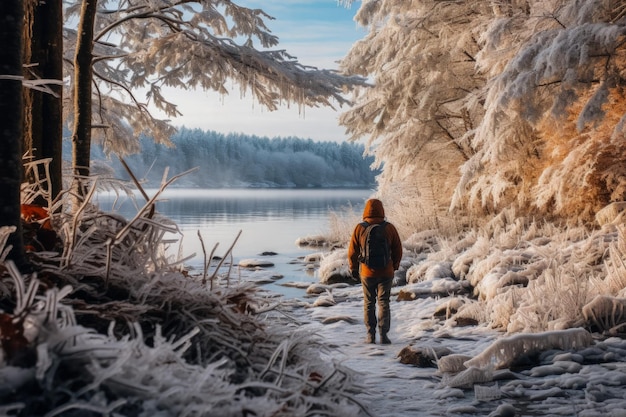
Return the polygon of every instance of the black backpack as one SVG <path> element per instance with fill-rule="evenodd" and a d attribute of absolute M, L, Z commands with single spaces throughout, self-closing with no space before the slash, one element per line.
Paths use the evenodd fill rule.
<path fill-rule="evenodd" d="M 389 243 L 385 235 L 385 227 L 388 222 L 384 221 L 382 223 L 376 224 L 370 224 L 364 221 L 362 224 L 365 229 L 361 242 L 361 250 L 359 260 L 362 263 L 373 269 L 384 269 L 389 262 L 391 258 Z"/>

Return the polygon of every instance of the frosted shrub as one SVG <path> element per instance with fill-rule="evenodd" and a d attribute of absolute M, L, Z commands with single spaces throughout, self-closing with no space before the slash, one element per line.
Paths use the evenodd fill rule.
<path fill-rule="evenodd" d="M 318 272 L 321 283 L 329 283 L 332 278 L 337 275 L 348 277 L 349 275 L 347 253 L 347 249 L 338 249 L 329 253 L 321 259 Z"/>
<path fill-rule="evenodd" d="M 626 211 L 626 202 L 621 201 L 619 202 L 614 202 L 606 206 L 595 214 L 595 219 L 597 223 L 601 226 L 612 224 L 618 224 L 624 221 L 624 214 Z"/>
<path fill-rule="evenodd" d="M 322 360 L 310 361 L 320 349 L 307 332 L 292 331 L 287 334 L 279 330 L 266 333 L 259 327 L 254 349 L 237 345 L 236 333 L 230 334 L 227 329 L 218 329 L 211 335 L 229 339 L 235 346 L 247 349 L 246 361 L 240 365 L 222 353 L 197 362 L 188 361 L 190 349 L 200 349 L 197 338 L 211 337 L 202 330 L 206 324 L 197 319 L 196 326 L 178 336 L 167 332 L 157 324 L 148 344 L 142 327 L 138 322 L 130 325 L 131 334 L 120 337 L 114 335 L 112 323 L 106 335 L 77 325 L 73 309 L 59 302 L 71 293 L 71 288 L 47 290 L 44 296 L 38 295 L 39 281 L 32 277 L 26 282 L 13 265 L 6 264 L 15 282 L 17 304 L 14 315 L 25 314 L 38 324 L 29 345 L 21 348 L 36 350 L 37 360 L 28 376 L 29 388 L 21 391 L 19 384 L 11 387 L 15 409 L 22 409 L 23 415 L 33 415 L 45 410 L 50 415 L 60 415 L 69 410 L 84 410 L 109 415 L 113 411 L 120 415 L 203 415 L 240 416 L 253 406 L 257 416 L 274 416 L 279 410 L 287 415 L 306 415 L 312 407 L 323 414 L 324 408 L 332 415 L 355 415 L 360 408 L 339 397 L 334 399 L 319 397 L 313 401 L 313 391 L 326 390 L 321 386 L 311 391 L 311 376 L 328 377 L 323 383 L 333 386 L 336 382 L 351 385 L 349 372 L 340 366 Z M 242 334 L 249 330 L 250 321 L 238 320 L 237 328 Z M 245 366 L 245 378 L 237 378 L 238 366 Z M 186 312 L 191 316 L 197 312 L 197 308 Z"/>
<path fill-rule="evenodd" d="M 406 276 L 407 282 L 412 284 L 424 281 L 430 281 L 432 280 L 453 277 L 450 262 L 440 262 L 429 260 L 427 260 L 416 265 L 411 266 L 407 271 L 407 275 Z"/>
<path fill-rule="evenodd" d="M 421 282 L 423 279 L 424 262 L 421 263 L 417 265 L 412 265 L 407 269 L 406 276 L 406 282 L 409 283 L 414 283 Z"/>
<path fill-rule="evenodd" d="M 593 297 L 597 290 L 591 283 L 598 281 L 598 276 L 604 274 L 605 265 L 603 260 L 609 252 L 609 248 L 613 239 L 610 235 L 600 232 L 585 233 L 579 228 L 573 228 L 552 236 L 552 242 L 540 251 L 537 256 L 544 256 L 547 264 L 536 280 L 532 281 L 528 287 L 528 293 L 521 305 L 522 311 L 534 312 L 535 320 L 528 320 L 528 315 L 521 314 L 513 319 L 517 322 L 510 330 L 546 330 L 563 328 L 578 325 L 582 322 L 582 307 Z"/>
<path fill-rule="evenodd" d="M 515 220 L 504 226 L 504 230 L 500 233 L 494 235 L 494 241 L 498 247 L 505 249 L 510 249 L 518 247 L 526 227 L 526 219 L 522 218 L 516 218 Z"/>
<path fill-rule="evenodd" d="M 597 295 L 591 302 L 584 306 L 582 313 L 587 323 L 596 327 L 600 331 L 607 331 L 612 332 L 619 331 L 626 323 L 626 298 L 618 298 L 605 295 Z"/>
<path fill-rule="evenodd" d="M 620 297 L 626 297 L 626 225 L 619 225 L 617 229 L 615 242 L 610 245 L 609 252 L 609 258 L 606 263 L 607 271 L 606 279 L 596 283 L 596 285 L 601 286 L 603 290 L 598 293 L 616 294 Z"/>
<path fill-rule="evenodd" d="M 489 239 L 483 236 L 479 236 L 470 240 L 473 244 L 455 258 L 452 266 L 452 270 L 455 275 L 460 278 L 465 278 L 476 261 L 478 259 L 484 258 L 489 253 L 490 247 Z"/>
<path fill-rule="evenodd" d="M 335 211 L 331 211 L 329 215 L 329 226 L 328 241 L 345 245 L 348 243 L 356 224 L 362 221 L 361 213 L 356 213 L 350 205 L 340 212 Z"/>
<path fill-rule="evenodd" d="M 429 229 L 418 232 L 411 234 L 408 238 L 403 241 L 403 247 L 410 251 L 417 253 L 428 253 L 437 252 L 439 249 L 438 243 L 439 239 L 437 230 Z"/>
<path fill-rule="evenodd" d="M 502 213 L 485 227 L 473 244 L 453 258 L 452 269 L 457 275 L 464 276 L 474 288 L 474 295 L 483 301 L 489 324 L 493 327 L 505 329 L 509 332 L 528 332 L 560 329 L 579 325 L 583 322 L 582 307 L 597 294 L 607 293 L 615 295 L 626 286 L 626 266 L 622 259 L 624 237 L 618 238 L 617 232 L 609 230 L 590 231 L 582 227 L 559 228 L 550 223 L 527 222 L 520 220 L 514 221 Z M 444 258 L 443 253 L 429 255 L 429 259 Z"/>
<path fill-rule="evenodd" d="M 477 287 L 483 278 L 497 265 L 498 265 L 501 259 L 501 251 L 497 248 L 492 248 L 490 253 L 485 254 L 485 257 L 481 259 L 478 255 L 474 260 L 474 265 L 470 267 L 470 268 L 466 276 L 466 278 L 470 283 L 473 287 Z"/>
<path fill-rule="evenodd" d="M 525 292 L 521 289 L 510 289 L 510 290 L 498 295 L 493 299 L 485 303 L 486 305 L 487 317 L 491 326 L 492 327 L 498 329 L 507 329 L 512 316 L 514 315 L 518 307 L 519 299 Z"/>
<path fill-rule="evenodd" d="M 518 313 L 511 318 L 510 331 L 536 331 L 561 329 L 581 324 L 581 310 L 587 300 L 588 293 L 586 286 L 586 277 L 577 276 L 574 271 L 570 271 L 561 266 L 546 269 L 540 277 L 529 283 L 526 293 L 520 304 Z M 533 311 L 532 316 L 523 313 L 525 311 Z"/>

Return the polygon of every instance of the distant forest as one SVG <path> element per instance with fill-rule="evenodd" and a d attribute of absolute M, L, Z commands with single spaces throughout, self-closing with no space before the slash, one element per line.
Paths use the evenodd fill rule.
<path fill-rule="evenodd" d="M 167 166 L 170 176 L 198 167 L 197 171 L 181 179 L 176 185 L 206 188 L 241 187 L 314 188 L 366 188 L 375 186 L 375 177 L 381 172 L 370 169 L 374 157 L 363 157 L 364 145 L 349 143 L 321 142 L 293 137 L 271 138 L 232 133 L 225 134 L 197 129 L 181 128 L 171 139 L 174 147 L 156 144 L 151 138 L 141 138 L 141 152 L 124 158 L 135 175 L 141 179 L 147 181 L 147 186 L 158 186 Z M 131 179 L 117 158 L 108 157 L 101 146 L 92 146 L 92 159 L 94 168 L 103 163 L 113 169 L 116 177 L 123 179 Z M 67 152 L 71 145 L 66 141 Z"/>

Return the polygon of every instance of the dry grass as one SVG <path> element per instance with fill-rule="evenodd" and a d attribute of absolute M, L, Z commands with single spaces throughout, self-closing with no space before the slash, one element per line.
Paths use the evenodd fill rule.
<path fill-rule="evenodd" d="M 175 243 L 164 239 L 165 233 L 177 232 L 177 226 L 153 210 L 158 193 L 147 200 L 132 219 L 127 220 L 114 213 L 103 213 L 87 199 L 75 213 L 59 212 L 53 216 L 61 244 L 56 251 L 30 254 L 38 273 L 24 276 L 3 260 L 0 276 L 1 307 L 9 321 L 21 325 L 12 330 L 13 338 L 3 338 L 4 365 L 17 365 L 30 371 L 21 378 L 13 378 L 12 390 L 4 390 L 0 380 L 0 401 L 22 415 L 60 415 L 69 411 L 127 415 L 152 415 L 161 414 L 197 416 L 241 416 L 252 410 L 259 416 L 324 415 L 368 415 L 366 408 L 355 397 L 363 390 L 352 371 L 322 357 L 331 355 L 316 336 L 298 330 L 299 323 L 281 312 L 282 306 L 276 300 L 263 298 L 251 284 L 226 284 L 228 271 L 221 270 L 214 286 L 203 277 L 187 275 L 181 260 L 166 255 L 166 247 Z M 0 253 L 4 253 L 4 243 L 10 230 L 3 227 L 0 231 Z"/>

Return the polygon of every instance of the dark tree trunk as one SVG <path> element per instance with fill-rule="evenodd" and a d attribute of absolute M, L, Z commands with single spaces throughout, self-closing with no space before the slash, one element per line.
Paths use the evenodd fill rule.
<path fill-rule="evenodd" d="M 12 233 L 8 242 L 13 248 L 8 257 L 23 267 L 25 261 L 20 209 L 21 204 L 20 195 L 20 188 L 22 180 L 22 84 L 20 79 L 1 79 L 2 76 L 22 77 L 22 42 L 23 8 L 22 0 L 1 0 L 0 5 L 0 59 L 0 226 L 16 226 L 16 232 Z"/>
<path fill-rule="evenodd" d="M 51 158 L 50 168 L 50 193 L 52 200 L 59 194 L 62 188 L 62 86 L 50 84 L 50 89 L 56 93 L 56 97 L 51 94 L 33 90 L 27 90 L 26 102 L 30 105 L 25 110 L 25 143 L 29 145 L 24 151 L 31 150 L 35 160 Z M 39 79 L 62 80 L 63 38 L 62 34 L 63 26 L 62 0 L 51 0 L 41 1 L 35 0 L 35 4 L 27 8 L 27 23 L 30 18 L 29 44 L 25 46 L 25 60 L 29 67 L 30 78 Z"/>
<path fill-rule="evenodd" d="M 53 158 L 50 164 L 51 186 L 51 195 L 54 200 L 63 188 L 62 173 L 63 114 L 63 85 L 52 85 L 51 89 L 56 93 L 56 97 L 49 94 L 44 95 L 42 106 L 42 123 L 43 129 L 42 158 Z M 46 22 L 43 31 L 46 42 L 42 47 L 46 57 L 42 75 L 45 79 L 63 80 L 63 10 L 62 0 L 46 0 L 40 21 Z"/>
<path fill-rule="evenodd" d="M 97 0 L 84 0 L 82 4 L 74 64 L 75 68 L 74 110 L 75 114 L 72 137 L 73 147 L 72 169 L 75 177 L 73 191 L 80 197 L 84 196 L 84 180 L 89 174 L 91 135 L 92 103 L 92 86 L 93 72 L 92 68 L 94 27 L 97 4 Z"/>

